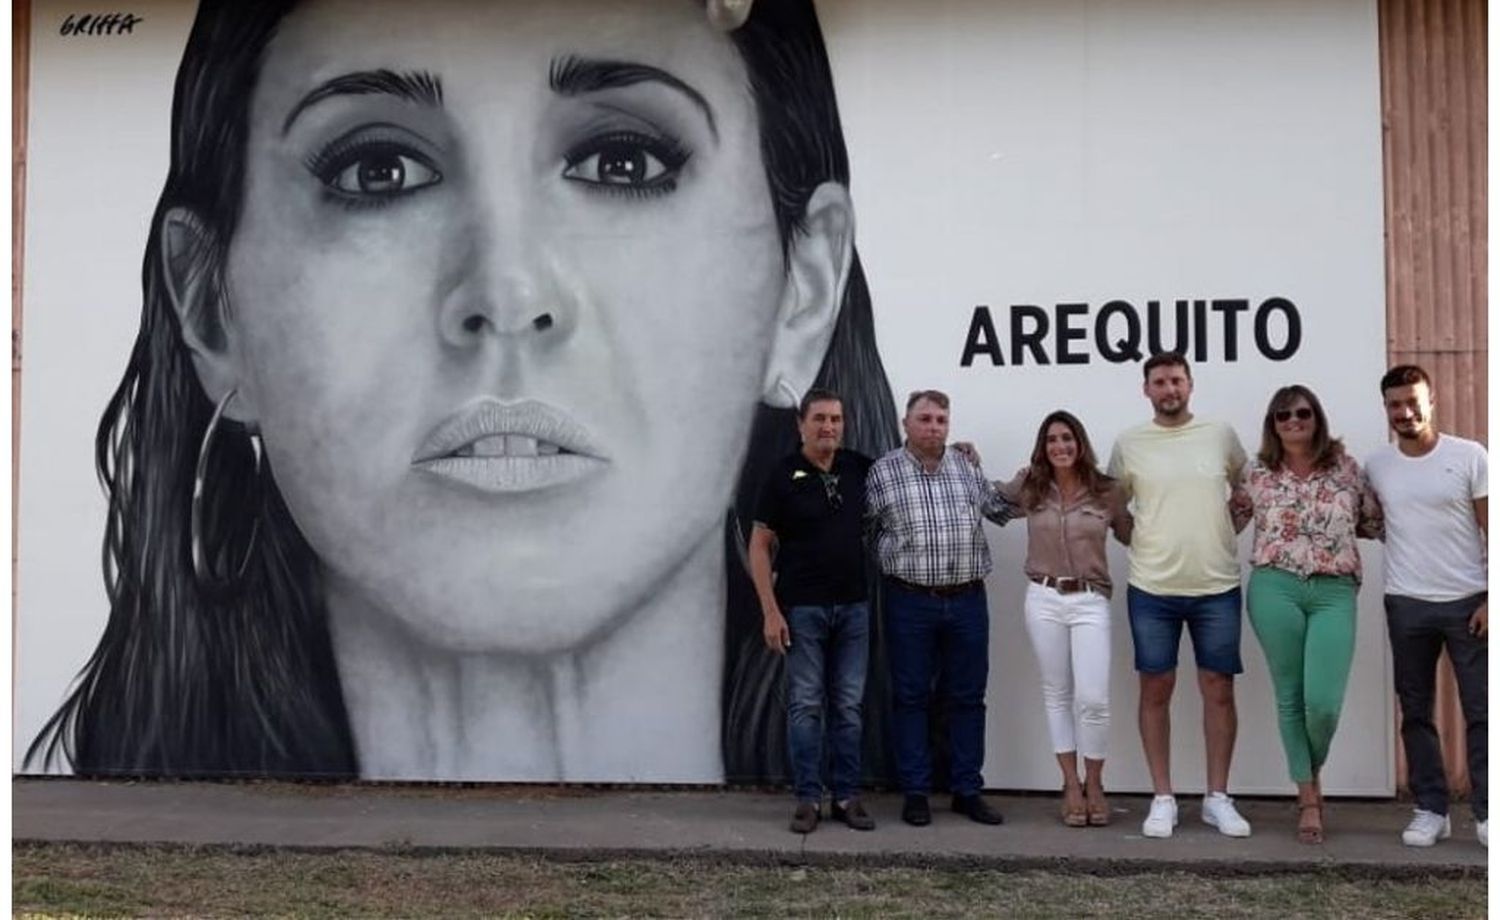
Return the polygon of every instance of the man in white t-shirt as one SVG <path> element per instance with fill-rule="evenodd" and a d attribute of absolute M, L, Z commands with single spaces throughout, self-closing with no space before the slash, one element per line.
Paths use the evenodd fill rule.
<path fill-rule="evenodd" d="M 1130 503 L 1134 522 L 1129 546 L 1128 613 L 1140 686 L 1139 726 L 1155 794 L 1142 828 L 1143 837 L 1171 837 L 1179 817 L 1170 772 L 1170 711 L 1183 626 L 1192 639 L 1198 684 L 1203 703 L 1207 785 L 1201 813 L 1203 821 L 1231 837 L 1249 837 L 1251 829 L 1226 792 L 1237 728 L 1233 677 L 1243 670 L 1240 653 L 1241 593 L 1235 524 L 1228 504 L 1247 459 L 1235 431 L 1227 424 L 1196 418 L 1188 408 L 1194 384 L 1188 362 L 1179 352 L 1155 354 L 1145 362 L 1143 391 L 1153 407 L 1153 420 L 1122 433 L 1114 444 L 1108 471 Z"/>
<path fill-rule="evenodd" d="M 1414 365 L 1400 365 L 1386 373 L 1380 384 L 1387 417 L 1397 443 L 1379 448 L 1367 461 L 1366 474 L 1382 505 L 1385 518 L 1385 605 L 1393 662 L 1395 687 L 1402 709 L 1401 734 L 1408 767 L 1409 783 L 1418 807 L 1403 835 L 1405 845 L 1428 846 L 1450 835 L 1449 798 L 1438 733 L 1433 722 L 1437 661 L 1446 646 L 1457 680 L 1466 729 L 1472 805 L 1478 840 L 1487 847 L 1487 562 L 1484 543 L 1487 532 L 1487 453 L 1481 444 L 1437 431 L 1433 418 L 1434 396 L 1427 372 Z"/>

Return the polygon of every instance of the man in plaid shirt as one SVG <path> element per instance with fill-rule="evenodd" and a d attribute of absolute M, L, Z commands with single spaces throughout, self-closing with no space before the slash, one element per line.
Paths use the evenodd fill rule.
<path fill-rule="evenodd" d="M 988 609 L 984 580 L 992 565 L 982 522 L 984 517 L 1002 525 L 1018 514 L 966 453 L 948 449 L 949 398 L 939 391 L 927 390 L 911 394 L 903 421 L 907 443 L 873 463 L 867 481 L 866 510 L 884 579 L 890 670 L 894 694 L 894 739 L 898 778 L 905 796 L 902 819 L 918 827 L 930 823 L 931 756 L 928 747 L 928 713 L 934 669 L 939 673 L 949 722 L 952 809 L 979 823 L 1000 824 L 1004 818 L 981 798 L 988 660 Z"/>

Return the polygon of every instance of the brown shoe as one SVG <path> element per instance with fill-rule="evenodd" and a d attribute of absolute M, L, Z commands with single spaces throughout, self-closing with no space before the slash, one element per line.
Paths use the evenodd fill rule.
<path fill-rule="evenodd" d="M 1312 845 L 1318 845 L 1324 843 L 1325 835 L 1323 824 L 1323 804 L 1317 800 L 1312 802 L 1300 802 L 1298 806 L 1299 818 L 1297 830 L 1297 838 L 1300 843 Z"/>
<path fill-rule="evenodd" d="M 790 823 L 790 830 L 795 833 L 804 834 L 810 833 L 817 828 L 820 818 L 819 804 L 811 802 L 799 802 Z"/>
<path fill-rule="evenodd" d="M 1107 800 L 1102 789 L 1086 789 L 1087 817 L 1088 825 L 1095 827 L 1109 826 L 1111 819 L 1111 811 Z"/>
<path fill-rule="evenodd" d="M 1088 819 L 1085 796 L 1081 787 L 1075 785 L 1071 787 L 1065 786 L 1062 793 L 1061 814 L 1063 824 L 1070 827 L 1087 827 Z"/>
<path fill-rule="evenodd" d="M 876 825 L 874 820 L 865 809 L 860 799 L 856 796 L 849 799 L 846 805 L 841 807 L 836 800 L 831 806 L 831 819 L 836 820 L 841 820 L 851 829 L 863 831 L 873 830 Z"/>

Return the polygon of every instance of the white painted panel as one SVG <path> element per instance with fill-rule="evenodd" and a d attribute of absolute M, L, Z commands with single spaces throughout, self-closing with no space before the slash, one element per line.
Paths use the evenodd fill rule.
<path fill-rule="evenodd" d="M 1205 360 L 1196 363 L 1196 412 L 1233 423 L 1253 451 L 1266 398 L 1280 384 L 1303 381 L 1319 392 L 1339 433 L 1359 457 L 1384 440 L 1375 389 L 1384 358 L 1380 137 L 1375 9 L 1367 0 L 1117 3 L 848 0 L 819 4 L 850 153 L 858 244 L 870 282 L 880 349 L 894 393 L 935 386 L 954 396 L 954 434 L 976 442 L 992 475 L 1007 474 L 1022 462 L 1042 414 L 1062 405 L 1082 416 L 1101 455 L 1121 430 L 1148 417 L 1136 364 L 1103 361 L 1090 324 L 1105 303 L 1119 298 L 1144 311 L 1149 300 L 1244 298 L 1235 362 L 1225 362 L 1225 326 L 1212 313 Z M 166 166 L 170 91 L 193 5 L 159 0 L 135 8 L 145 21 L 129 36 L 62 36 L 58 30 L 71 7 L 40 0 L 35 9 L 27 204 L 15 742 L 15 765 L 94 647 L 106 619 L 99 563 L 104 507 L 92 468 L 93 435 L 101 409 L 118 380 L 138 321 L 142 242 Z M 1058 785 L 1046 738 L 1035 666 L 1020 618 L 1024 527 L 992 530 L 992 667 L 986 781 L 993 787 L 1050 789 Z M 1331 793 L 1388 794 L 1394 789 L 1392 720 L 1376 549 L 1367 545 L 1358 645 L 1343 721 L 1323 781 Z M 1264 664 L 1247 623 L 1234 791 L 1289 792 Z M 1015 363 L 1010 348 L 1010 307 L 1085 303 L 1081 365 Z M 1122 592 L 1116 602 L 1110 785 L 1122 790 L 1148 787 L 1135 726 L 1135 692 Z M 1275 362 L 1255 349 L 1250 315 L 1273 296 L 1295 303 L 1302 326 L 1301 346 L 1289 360 Z M 1174 775 L 1184 792 L 1202 786 L 1197 697 L 1185 670 L 1174 711 Z M 998 329 L 1005 366 L 959 363 L 976 305 L 987 305 Z M 643 731 L 664 749 L 674 744 L 669 725 Z M 593 778 L 618 778 L 606 757 L 593 766 Z M 1112 570 L 1123 585 L 1126 560 L 1116 551 Z"/>

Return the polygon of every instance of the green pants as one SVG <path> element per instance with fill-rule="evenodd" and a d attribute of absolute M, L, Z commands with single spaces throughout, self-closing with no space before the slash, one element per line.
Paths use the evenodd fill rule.
<path fill-rule="evenodd" d="M 1310 782 L 1325 762 L 1339 718 L 1353 656 L 1357 603 L 1357 582 L 1349 576 L 1314 576 L 1306 579 L 1278 568 L 1256 567 L 1249 580 L 1247 603 L 1249 618 L 1267 659 L 1277 704 L 1279 728 L 1293 782 Z"/>

